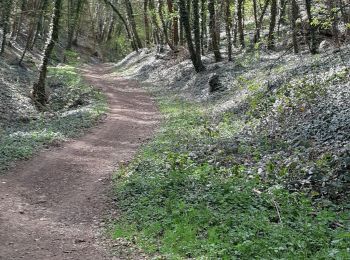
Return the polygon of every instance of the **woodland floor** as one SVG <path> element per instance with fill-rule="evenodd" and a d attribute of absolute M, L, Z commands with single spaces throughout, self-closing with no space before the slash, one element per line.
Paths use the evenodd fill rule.
<path fill-rule="evenodd" d="M 151 136 L 158 123 L 159 115 L 155 104 L 145 91 L 139 88 L 136 82 L 110 76 L 111 65 L 99 65 L 94 67 L 85 67 L 82 71 L 83 75 L 88 82 L 103 91 L 108 98 L 109 110 L 106 120 L 83 137 L 77 140 L 66 142 L 61 146 L 40 152 L 30 160 L 20 162 L 6 174 L 0 176 L 0 259 L 93 259 L 134 258 L 139 259 L 144 257 L 135 252 L 130 256 L 110 256 L 100 233 L 106 217 L 112 201 L 110 195 L 112 174 L 118 165 L 131 159 L 141 144 Z"/>

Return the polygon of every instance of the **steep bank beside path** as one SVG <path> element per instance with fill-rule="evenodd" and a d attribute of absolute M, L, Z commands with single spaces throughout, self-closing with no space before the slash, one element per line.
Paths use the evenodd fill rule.
<path fill-rule="evenodd" d="M 28 161 L 23 161 L 4 175 L 0 176 L 0 258 L 5 260 L 16 259 L 113 259 L 105 248 L 100 237 L 101 224 L 110 207 L 108 195 L 111 188 L 110 181 L 112 173 L 120 162 L 130 160 L 142 142 L 148 139 L 152 134 L 157 125 L 159 117 L 155 104 L 143 89 L 139 88 L 137 82 L 110 76 L 111 65 L 99 65 L 92 67 L 86 67 L 81 71 L 87 81 L 106 94 L 109 105 L 109 111 L 106 120 L 80 139 L 64 143 L 61 147 L 43 151 Z"/>

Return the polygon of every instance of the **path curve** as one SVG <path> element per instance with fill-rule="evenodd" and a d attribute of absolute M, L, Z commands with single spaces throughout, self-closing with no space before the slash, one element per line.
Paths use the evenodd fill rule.
<path fill-rule="evenodd" d="M 118 164 L 130 160 L 141 144 L 151 136 L 158 123 L 159 115 L 152 99 L 135 82 L 116 77 L 110 76 L 111 66 L 105 64 L 81 69 L 85 79 L 92 85 L 100 89 L 107 95 L 110 109 L 106 120 L 87 134 L 78 140 L 65 143 L 61 147 L 43 151 L 30 160 L 20 162 L 14 168 L 4 175 L 0 176 L 0 260 L 25 259 L 31 260 L 68 259 L 98 260 L 103 259 L 120 259 L 110 255 L 103 245 L 100 234 L 104 219 L 111 205 L 108 201 L 111 188 L 111 176 Z M 137 259 L 141 256 L 135 255 L 131 258 Z"/>

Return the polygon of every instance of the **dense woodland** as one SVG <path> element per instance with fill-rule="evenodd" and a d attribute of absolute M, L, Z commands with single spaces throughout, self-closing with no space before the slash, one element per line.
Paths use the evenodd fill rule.
<path fill-rule="evenodd" d="M 33 192 L 43 192 L 48 198 L 41 199 L 40 205 L 51 202 L 51 189 L 63 202 L 54 197 L 50 210 L 65 209 L 66 232 L 68 244 L 76 227 L 68 219 L 83 223 L 78 238 L 73 236 L 76 249 L 57 253 L 61 246 L 55 245 L 50 249 L 55 256 L 68 252 L 79 259 L 98 259 L 100 252 L 84 248 L 90 238 L 81 238 L 92 220 L 81 219 L 90 208 L 79 208 L 79 203 L 87 198 L 89 202 L 81 205 L 103 212 L 95 205 L 105 204 L 99 191 L 111 176 L 99 176 L 105 163 L 119 166 L 113 175 L 112 214 L 103 225 L 105 235 L 114 240 L 116 254 L 124 259 L 350 259 L 350 27 L 350 0 L 15 0 L 0 0 L 0 183 L 0 217 L 6 201 L 17 195 L 32 190 L 26 187 L 17 192 L 16 187 L 21 185 L 21 176 L 14 174 L 13 187 L 1 192 L 12 179 L 1 173 L 21 160 L 35 157 L 36 152 L 80 136 L 85 130 L 108 118 L 91 138 L 79 147 L 62 148 L 58 158 L 44 159 L 59 166 L 43 172 L 32 170 L 26 182 L 33 183 Z M 1 239 L 9 239 L 0 231 L 0 255 L 12 246 L 22 247 L 18 240 L 2 248 Z M 86 175 L 80 167 L 95 166 L 96 175 Z M 131 160 L 130 151 L 135 152 L 142 139 L 148 141 Z M 32 219 L 37 218 L 43 211 L 34 207 Z M 153 102 L 140 90 L 140 86 L 152 94 Z M 60 157 L 66 157 L 65 153 L 71 155 L 74 166 Z M 42 228 L 40 223 L 25 238 Z M 120 149 L 121 158 L 111 157 Z M 30 214 L 21 208 L 21 217 Z M 158 129 L 152 139 L 150 130 Z M 83 193 L 91 189 L 98 194 Z M 6 212 L 16 211 L 12 205 Z M 62 200 L 60 190 L 66 192 Z M 161 124 L 156 109 L 162 116 Z"/>
<path fill-rule="evenodd" d="M 201 57 L 213 53 L 217 63 L 226 58 L 231 62 L 234 58 L 233 50 L 251 50 L 265 48 L 272 51 L 293 49 L 295 54 L 307 49 L 313 54 L 317 53 L 321 43 L 326 39 L 333 45 L 338 48 L 348 40 L 350 33 L 350 4 L 345 0 L 332 1 L 264 0 L 225 0 L 220 1 L 212 0 L 187 0 L 171 1 L 155 0 L 133 1 L 129 0 L 117 1 L 108 0 L 98 1 L 75 0 L 63 1 L 24 1 L 1 0 L 1 20 L 2 36 L 0 53 L 3 54 L 7 45 L 15 45 L 16 41 L 25 41 L 25 47 L 18 63 L 21 64 L 27 52 L 36 48 L 41 49 L 45 46 L 39 80 L 35 85 L 33 95 L 40 104 L 44 105 L 45 101 L 44 88 L 45 72 L 55 44 L 66 50 L 79 45 L 96 50 L 95 54 L 106 59 L 112 59 L 124 55 L 130 51 L 137 51 L 144 47 L 157 46 L 158 53 L 170 48 L 176 56 L 185 45 L 197 73 L 205 70 Z"/>

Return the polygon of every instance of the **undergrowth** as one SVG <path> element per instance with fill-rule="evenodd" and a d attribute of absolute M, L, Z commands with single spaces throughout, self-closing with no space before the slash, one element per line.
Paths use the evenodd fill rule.
<path fill-rule="evenodd" d="M 210 110 L 199 105 L 178 100 L 161 98 L 160 108 L 166 119 L 164 124 L 154 141 L 144 147 L 137 157 L 129 166 L 120 168 L 115 177 L 115 191 L 121 216 L 115 221 L 111 232 L 113 237 L 129 239 L 144 249 L 148 253 L 171 259 L 193 258 L 198 259 L 350 259 L 349 208 L 331 203 L 327 205 L 316 203 L 306 190 L 290 190 L 286 184 L 289 169 L 280 167 L 276 173 L 275 161 L 271 161 L 267 166 L 268 176 L 262 175 L 258 167 L 254 166 L 261 158 L 261 153 L 284 145 L 263 139 L 252 147 L 249 142 L 231 142 L 244 128 L 246 123 L 228 112 L 218 119 L 211 116 Z"/>
<path fill-rule="evenodd" d="M 40 114 L 36 117 L 19 122 L 17 121 L 2 127 L 0 134 L 0 171 L 4 170 L 13 162 L 17 160 L 30 158 L 33 153 L 41 148 L 41 147 L 56 144 L 69 138 L 78 136 L 85 129 L 94 125 L 105 111 L 107 107 L 105 98 L 101 93 L 85 83 L 74 67 L 66 66 L 51 67 L 49 70 L 49 76 L 48 85 L 51 86 L 49 90 L 51 93 L 49 103 L 45 112 Z"/>

